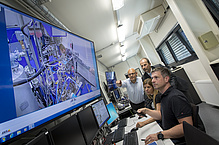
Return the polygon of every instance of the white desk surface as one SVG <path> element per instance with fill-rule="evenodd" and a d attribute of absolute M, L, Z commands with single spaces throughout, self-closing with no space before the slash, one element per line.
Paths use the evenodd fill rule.
<path fill-rule="evenodd" d="M 144 126 L 145 127 L 140 128 L 137 130 L 138 140 L 139 145 L 145 145 L 145 142 L 143 141 L 141 141 L 141 139 L 145 139 L 149 134 L 158 133 L 156 132 L 162 131 L 162 128 L 158 125 L 156 121 L 154 122 L 153 122 Z M 125 128 L 125 134 L 131 131 L 131 129 L 135 127 L 137 122 L 146 120 L 150 118 L 151 118 L 151 117 L 147 115 L 148 117 L 146 118 L 144 117 L 140 119 L 138 119 L 138 115 L 134 115 L 136 116 L 132 118 L 128 118 L 127 121 L 127 126 Z M 159 145 L 174 145 L 173 142 L 169 139 L 165 139 L 162 141 L 163 140 L 158 140 L 157 143 Z M 121 142 L 117 142 L 116 145 L 123 145 L 123 141 L 119 141 Z M 112 128 L 113 131 L 118 128 L 116 127 L 118 126 L 116 126 Z"/>

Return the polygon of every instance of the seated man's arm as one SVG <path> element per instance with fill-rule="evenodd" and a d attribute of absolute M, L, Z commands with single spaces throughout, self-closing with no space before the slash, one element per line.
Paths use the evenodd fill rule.
<path fill-rule="evenodd" d="M 183 121 L 185 121 L 190 124 L 193 125 L 192 116 L 188 116 L 190 117 L 187 117 L 179 119 L 178 120 L 180 124 L 177 125 L 167 130 L 161 131 L 161 132 L 164 136 L 164 138 L 179 138 L 184 136 L 183 127 Z M 158 140 L 157 135 L 159 133 L 154 133 L 156 134 L 151 134 L 147 136 L 145 140 L 145 144 L 148 144 Z"/>
<path fill-rule="evenodd" d="M 158 110 L 153 110 L 146 108 L 142 108 L 137 110 L 138 113 L 142 113 L 150 115 L 153 119 L 157 120 L 161 120 L 161 112 Z"/>
<path fill-rule="evenodd" d="M 190 124 L 193 125 L 192 116 L 188 116 L 190 117 L 186 117 L 184 118 L 178 119 L 179 124 L 167 130 L 163 131 L 162 130 L 162 134 L 164 135 L 164 138 L 179 138 L 184 136 L 183 127 L 183 121 L 185 121 Z"/>

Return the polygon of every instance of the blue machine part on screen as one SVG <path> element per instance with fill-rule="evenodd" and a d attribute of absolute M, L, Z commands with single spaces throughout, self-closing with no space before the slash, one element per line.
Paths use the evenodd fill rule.
<path fill-rule="evenodd" d="M 45 117 L 45 122 L 89 101 L 100 95 L 96 62 L 93 43 L 90 41 L 68 32 L 57 28 L 48 24 L 12 10 L 1 7 L 1 21 L 5 21 L 5 26 L 1 23 L 1 32 L 6 30 L 7 36 L 7 41 L 8 47 L 1 48 L 1 56 L 5 56 L 4 61 L 0 64 L 1 70 L 8 67 L 6 65 L 10 67 L 10 73 L 6 71 L 4 72 L 11 75 L 10 78 L 3 78 L 6 80 L 11 80 L 13 101 L 8 99 L 12 97 L 4 96 L 6 91 L 9 95 L 10 89 L 4 91 L 5 82 L 0 82 L 0 88 L 1 98 L 7 102 L 4 107 L 7 108 L 10 101 L 15 107 L 10 109 L 9 117 L 1 117 L 0 123 L 29 114 L 38 110 L 42 110 L 62 103 L 68 100 L 68 104 L 63 104 L 63 107 L 58 106 L 52 110 L 47 110 L 47 114 L 52 113 Z M 41 121 L 40 116 L 36 122 L 32 121 L 34 123 Z M 4 33 L 0 34 L 0 35 L 4 36 Z M 1 42 L 1 44 L 5 44 L 5 42 Z M 7 85 L 11 86 L 7 81 Z M 42 114 L 42 118 L 46 115 Z M 23 127 L 27 127 L 24 124 Z"/>

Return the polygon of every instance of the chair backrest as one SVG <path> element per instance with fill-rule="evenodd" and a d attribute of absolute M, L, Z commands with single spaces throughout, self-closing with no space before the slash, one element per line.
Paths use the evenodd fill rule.
<path fill-rule="evenodd" d="M 193 126 L 194 126 L 200 130 L 204 132 L 206 132 L 205 129 L 204 124 L 201 119 L 198 112 L 199 112 L 199 106 L 194 105 L 196 104 L 190 103 L 192 107 L 192 113 L 193 113 L 192 117 L 193 121 Z"/>
<path fill-rule="evenodd" d="M 219 142 L 204 132 L 200 130 L 195 127 L 184 121 L 183 124 L 184 136 L 186 141 L 186 145 L 219 145 Z"/>

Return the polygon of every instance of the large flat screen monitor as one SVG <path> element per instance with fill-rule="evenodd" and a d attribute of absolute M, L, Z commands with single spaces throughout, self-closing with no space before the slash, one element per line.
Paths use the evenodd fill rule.
<path fill-rule="evenodd" d="M 0 113 L 2 114 L 0 118 L 0 143 L 6 142 L 19 135 L 24 133 L 53 119 L 95 99 L 100 97 L 100 87 L 95 56 L 94 43 L 91 41 L 71 33 L 15 10 L 4 5 L 0 4 L 0 44 L 1 48 L 0 53 L 0 103 Z"/>
<path fill-rule="evenodd" d="M 102 98 L 101 100 L 97 102 L 94 104 L 92 104 L 92 108 L 99 126 L 100 127 L 108 120 L 110 116 L 105 104 Z"/>
<path fill-rule="evenodd" d="M 98 124 L 92 109 L 90 105 L 89 107 L 88 107 L 81 111 L 77 114 L 80 125 L 85 138 L 86 143 L 87 145 L 91 145 L 93 140 L 98 132 L 99 128 Z"/>
<path fill-rule="evenodd" d="M 116 82 L 117 78 L 116 80 L 116 76 L 115 72 L 105 72 L 106 78 L 107 83 L 109 91 L 111 91 L 117 88 Z"/>
<path fill-rule="evenodd" d="M 109 112 L 110 116 L 110 118 L 107 122 L 109 126 L 111 124 L 119 118 L 119 116 L 113 104 L 114 103 L 109 103 L 108 105 L 107 103 L 107 108 Z"/>
<path fill-rule="evenodd" d="M 44 132 L 40 134 L 33 139 L 24 145 L 53 145 L 49 132 L 47 131 L 48 132 Z"/>
<path fill-rule="evenodd" d="M 86 145 L 85 140 L 83 136 L 82 131 L 81 129 L 77 118 L 76 115 L 74 115 L 60 123 L 50 130 L 52 138 L 54 145 Z"/>

